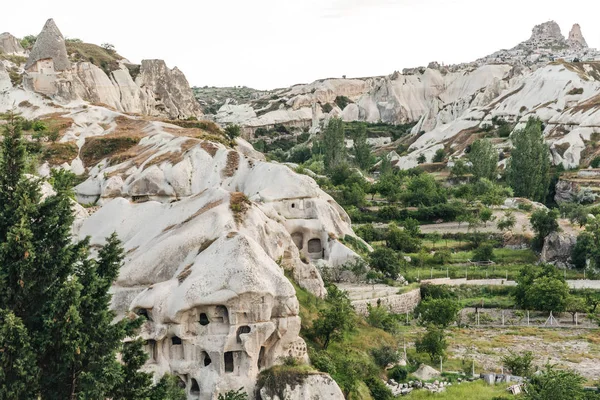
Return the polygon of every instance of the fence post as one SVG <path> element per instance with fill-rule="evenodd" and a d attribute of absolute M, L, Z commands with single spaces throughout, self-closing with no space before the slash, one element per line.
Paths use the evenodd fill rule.
<path fill-rule="evenodd" d="M 502 310 L 502 323 L 503 327 L 505 323 L 504 314 L 504 310 Z"/>

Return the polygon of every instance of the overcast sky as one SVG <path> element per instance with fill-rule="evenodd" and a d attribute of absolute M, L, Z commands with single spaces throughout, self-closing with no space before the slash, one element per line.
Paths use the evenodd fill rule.
<path fill-rule="evenodd" d="M 98 44 L 108 42 L 114 44 L 119 53 L 134 62 L 154 58 L 164 59 L 169 67 L 178 66 L 186 75 L 191 85 L 227 86 L 244 85 L 260 89 L 271 89 L 328 77 L 357 77 L 390 74 L 395 70 L 422 65 L 435 60 L 446 64 L 472 61 L 502 48 L 509 48 L 528 38 L 534 25 L 553 19 L 559 23 L 565 36 L 575 22 L 581 23 L 583 34 L 591 47 L 600 47 L 600 1 L 596 0 L 349 0 L 174 0 L 167 1 L 145 0 L 105 0 L 93 3 L 80 0 L 12 1 L 10 7 L 0 14 L 0 32 L 7 31 L 19 37 L 39 33 L 46 19 L 53 17 L 64 36 Z"/>

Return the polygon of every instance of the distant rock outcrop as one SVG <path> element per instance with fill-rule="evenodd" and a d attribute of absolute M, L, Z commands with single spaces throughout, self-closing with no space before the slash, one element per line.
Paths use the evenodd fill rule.
<path fill-rule="evenodd" d="M 535 43 L 536 42 L 561 42 L 565 40 L 564 36 L 563 36 L 559 25 L 554 21 L 550 21 L 537 25 L 533 28 L 531 38 L 530 36 L 529 42 Z"/>
<path fill-rule="evenodd" d="M 0 53 L 11 55 L 25 55 L 25 51 L 21 45 L 18 39 L 9 33 L 2 33 L 0 36 Z"/>
<path fill-rule="evenodd" d="M 33 48 L 25 67 L 26 72 L 23 80 L 25 88 L 50 97 L 59 102 L 70 102 L 76 100 L 83 100 L 93 103 L 106 105 L 120 112 L 132 113 L 177 119 L 202 116 L 202 112 L 184 75 L 178 68 L 169 69 L 163 60 L 144 60 L 139 68 L 139 74 L 134 81 L 126 60 L 116 58 L 110 69 L 102 68 L 89 61 L 70 63 L 64 38 L 54 22 L 51 18 L 46 23 Z"/>
<path fill-rule="evenodd" d="M 568 40 L 567 41 L 571 47 L 575 47 L 588 48 L 588 44 L 583 36 L 580 25 L 578 24 L 574 24 L 569 34 Z"/>
<path fill-rule="evenodd" d="M 71 64 L 68 58 L 64 37 L 58 28 L 53 19 L 48 19 L 41 32 L 38 36 L 25 67 L 28 72 L 42 72 L 42 70 L 51 68 L 54 71 L 65 71 L 71 68 Z"/>

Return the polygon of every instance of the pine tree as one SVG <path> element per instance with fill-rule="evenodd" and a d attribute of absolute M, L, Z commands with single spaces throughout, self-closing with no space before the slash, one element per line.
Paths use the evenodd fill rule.
<path fill-rule="evenodd" d="M 125 353 L 137 355 L 133 361 L 121 365 L 115 356 L 123 349 L 122 340 L 133 335 L 142 322 L 139 318 L 131 321 L 126 319 L 112 325 L 115 315 L 109 308 L 111 297 L 108 290 L 117 276 L 123 257 L 123 251 L 115 234 L 108 239 L 106 246 L 100 250 L 98 260 L 90 260 L 88 239 L 73 243 L 71 232 L 73 220 L 70 185 L 63 179 L 59 179 L 56 189 L 57 193 L 42 200 L 38 180 L 24 175 L 26 153 L 18 119 L 11 114 L 4 129 L 0 164 L 0 318 L 4 322 L 0 328 L 0 381 L 7 399 L 36 398 L 55 400 L 84 398 L 89 399 L 105 399 L 112 393 L 125 388 L 141 395 L 126 397 L 130 399 L 148 399 L 151 387 L 150 375 L 136 371 L 144 362 L 141 342 L 134 342 Z"/>

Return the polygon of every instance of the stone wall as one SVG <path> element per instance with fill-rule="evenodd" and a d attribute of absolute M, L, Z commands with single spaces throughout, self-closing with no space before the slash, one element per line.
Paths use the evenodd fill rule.
<path fill-rule="evenodd" d="M 420 289 L 416 289 L 403 294 L 389 296 L 378 299 L 377 298 L 364 300 L 358 300 L 351 302 L 358 314 L 363 315 L 367 315 L 367 304 L 371 304 L 373 307 L 377 307 L 377 302 L 380 301 L 381 306 L 388 308 L 392 313 L 401 314 L 414 311 L 414 310 L 421 301 Z"/>

